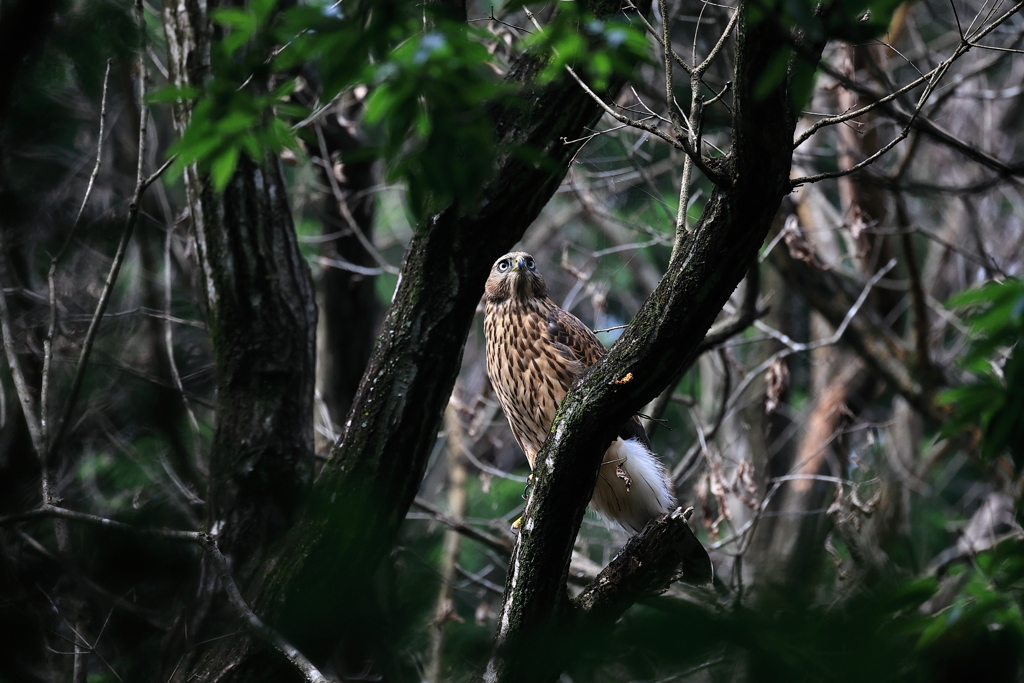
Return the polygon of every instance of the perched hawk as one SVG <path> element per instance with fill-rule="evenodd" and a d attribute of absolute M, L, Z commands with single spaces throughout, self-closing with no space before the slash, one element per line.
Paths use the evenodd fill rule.
<path fill-rule="evenodd" d="M 512 252 L 496 260 L 486 284 L 486 303 L 485 326 L 487 372 L 516 439 L 528 458 L 531 468 L 552 424 L 558 406 L 577 376 L 607 353 L 595 334 L 573 315 L 559 308 L 546 294 L 546 285 L 531 254 Z M 605 453 L 590 504 L 601 515 L 637 533 L 650 521 L 674 509 L 675 501 L 671 483 L 662 464 L 651 451 L 648 438 L 639 420 L 635 416 L 619 429 L 619 436 Z"/>

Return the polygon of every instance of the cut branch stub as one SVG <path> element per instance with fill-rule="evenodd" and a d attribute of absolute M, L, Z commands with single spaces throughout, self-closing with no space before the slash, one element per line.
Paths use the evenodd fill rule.
<path fill-rule="evenodd" d="M 580 616 L 591 622 L 613 622 L 630 606 L 645 595 L 660 593 L 676 580 L 695 585 L 705 585 L 713 580 L 713 569 L 708 555 L 688 525 L 688 519 L 693 508 L 678 508 L 670 514 L 650 524 L 639 534 L 631 538 L 604 570 L 572 603 L 580 610 Z"/>

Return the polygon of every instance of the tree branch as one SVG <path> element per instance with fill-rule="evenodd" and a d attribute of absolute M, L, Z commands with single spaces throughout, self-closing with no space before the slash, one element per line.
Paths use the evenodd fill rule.
<path fill-rule="evenodd" d="M 144 174 L 147 148 L 148 112 L 146 101 L 148 75 L 145 66 L 145 22 L 140 18 L 141 26 L 140 33 L 143 39 L 139 60 L 139 78 L 141 85 L 138 104 L 139 112 L 138 153 L 135 190 L 129 205 L 128 214 L 116 252 L 82 346 L 73 381 L 67 397 L 62 415 L 51 443 L 45 446 L 47 459 L 57 452 L 70 423 L 72 414 L 80 393 L 86 367 L 105 311 L 108 305 L 133 232 L 138 220 L 142 195 L 148 187 L 170 164 L 170 159 L 155 173 L 147 178 Z M 82 209 L 88 198 L 83 199 Z"/>
<path fill-rule="evenodd" d="M 241 594 L 231 572 L 230 563 L 220 550 L 215 537 L 208 532 L 176 530 L 164 528 L 150 529 L 135 526 L 114 520 L 53 505 L 44 504 L 37 509 L 0 517 L 0 527 L 20 522 L 46 518 L 80 522 L 112 530 L 131 533 L 157 539 L 198 544 L 209 555 L 231 604 L 251 629 L 265 642 L 271 645 L 290 661 L 309 683 L 328 683 L 328 679 L 299 651 L 274 630 L 265 624 L 251 609 Z"/>
<path fill-rule="evenodd" d="M 628 542 L 596 579 L 572 601 L 579 611 L 578 618 L 587 622 L 591 628 L 599 624 L 609 625 L 615 622 L 623 612 L 644 596 L 660 593 L 678 579 L 690 583 L 711 582 L 712 576 L 706 573 L 706 567 L 692 561 L 698 555 L 700 543 L 687 524 L 694 508 L 678 509 L 650 524 L 640 533 L 630 538 Z"/>
<path fill-rule="evenodd" d="M 506 79 L 525 92 L 519 99 L 530 106 L 491 107 L 499 150 L 526 146 L 546 156 L 545 164 L 535 164 L 509 152 L 496 159 L 494 176 L 483 184 L 478 209 L 449 206 L 419 225 L 408 247 L 396 291 L 342 434 L 311 492 L 306 510 L 275 558 L 268 559 L 254 607 L 266 620 L 315 660 L 329 652 L 346 630 L 360 627 L 360 609 L 372 610 L 366 586 L 390 546 L 417 492 L 462 359 L 452 350 L 462 348 L 492 262 L 516 242 L 557 189 L 579 145 L 565 145 L 562 139 L 575 140 L 598 120 L 601 111 L 592 98 L 570 80 L 536 85 L 544 56 L 529 53 L 512 63 Z M 247 638 L 216 643 L 198 680 L 260 680 L 275 675 Z M 619 12 L 619 2 L 599 2 L 588 8 L 600 17 Z M 618 76 L 603 96 L 613 96 L 625 80 Z M 338 621 L 338 611 L 345 610 L 353 617 Z"/>
<path fill-rule="evenodd" d="M 754 89 L 770 60 L 787 41 L 767 22 L 748 22 L 749 5 L 741 4 L 737 34 L 733 147 L 725 161 L 732 184 L 728 193 L 716 189 L 693 233 L 677 249 L 662 280 L 615 346 L 564 398 L 545 445 L 535 460 L 534 483 L 510 569 L 496 640 L 497 648 L 484 676 L 486 681 L 552 680 L 559 675 L 562 660 L 517 656 L 521 643 L 538 634 L 556 635 L 560 626 L 572 622 L 573 609 L 565 594 L 565 573 L 574 540 L 597 476 L 600 456 L 621 424 L 664 389 L 667 380 L 693 357 L 708 329 L 746 271 L 766 235 L 783 196 L 789 192 L 790 149 L 796 119 L 786 82 L 765 97 L 754 97 Z M 821 43 L 804 48 L 820 55 Z"/>

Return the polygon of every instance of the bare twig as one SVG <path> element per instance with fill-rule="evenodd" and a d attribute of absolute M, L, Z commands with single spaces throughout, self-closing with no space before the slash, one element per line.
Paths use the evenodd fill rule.
<path fill-rule="evenodd" d="M 102 164 L 102 150 L 105 133 L 105 122 L 107 111 L 107 98 L 110 72 L 112 60 L 108 59 L 106 63 L 101 100 L 98 138 L 95 164 L 90 176 L 81 204 L 63 245 L 61 249 L 52 261 L 51 268 L 61 261 L 70 244 L 91 196 L 95 181 Z"/>
<path fill-rule="evenodd" d="M 17 355 L 11 325 L 11 319 L 4 292 L 0 287 L 0 325 L 2 332 L 5 351 L 18 398 L 21 404 L 33 447 L 40 456 L 45 452 L 45 446 L 42 440 L 42 433 L 20 361 Z"/>
<path fill-rule="evenodd" d="M 919 100 L 913 112 L 901 131 L 894 139 L 860 162 L 849 168 L 833 172 L 827 172 L 811 176 L 797 178 L 791 181 L 791 187 L 796 188 L 803 184 L 815 182 L 826 179 L 843 177 L 851 174 L 873 163 L 907 137 L 912 129 L 915 121 L 920 113 L 925 103 L 940 79 L 944 76 L 952 62 L 936 70 Z"/>
<path fill-rule="evenodd" d="M 702 154 L 703 115 L 706 104 L 700 90 L 704 74 L 717 57 L 735 26 L 740 12 L 734 11 L 724 31 L 708 55 L 699 65 L 695 65 L 690 73 L 690 84 L 691 100 L 688 137 L 689 144 L 696 152 L 698 156 Z M 690 197 L 689 193 L 693 164 L 693 159 L 688 155 L 684 162 L 675 225 L 675 238 L 671 258 L 675 257 L 677 251 L 690 233 L 688 214 Z M 665 69 L 669 72 L 672 64 L 667 55 L 670 49 L 666 31 L 666 37 L 663 43 Z M 695 62 L 696 34 L 695 30 L 694 60 Z M 725 87 L 716 99 L 729 88 Z M 671 82 L 670 74 L 665 81 Z"/>
<path fill-rule="evenodd" d="M 672 70 L 671 45 L 669 38 L 669 21 L 667 5 L 667 0 L 659 0 L 659 5 L 662 23 L 662 33 L 664 81 L 666 104 L 672 124 L 673 137 L 679 138 L 686 130 L 681 120 L 675 101 Z M 690 131 L 692 134 L 692 122 Z"/>
<path fill-rule="evenodd" d="M 717 186 L 725 188 L 731 185 L 729 179 L 720 173 L 710 168 L 700 154 L 689 145 L 687 138 L 680 137 L 676 138 L 654 126 L 631 119 L 617 112 L 589 87 L 570 66 L 565 65 L 566 70 L 580 86 L 606 113 L 619 122 L 649 133 L 658 137 L 671 145 L 687 154 L 711 182 Z M 540 25 L 528 8 L 522 9 L 540 30 Z"/>
<path fill-rule="evenodd" d="M 510 544 L 492 535 L 474 527 L 459 519 L 452 518 L 427 500 L 417 497 L 414 501 L 414 505 L 427 512 L 434 518 L 451 529 L 467 537 L 480 543 L 506 557 L 510 555 L 512 549 Z"/>
<path fill-rule="evenodd" d="M 328 683 L 328 679 L 300 652 L 273 629 L 265 624 L 252 610 L 246 602 L 232 576 L 229 562 L 219 549 L 215 536 L 207 532 L 178 530 L 164 528 L 154 529 L 138 527 L 114 520 L 57 506 L 45 504 L 33 510 L 0 517 L 0 527 L 34 519 L 49 518 L 80 522 L 104 528 L 172 541 L 194 543 L 203 548 L 211 558 L 229 600 L 238 613 L 258 636 L 283 654 L 302 674 L 308 683 Z"/>
<path fill-rule="evenodd" d="M 41 442 L 43 450 L 39 452 L 42 459 L 49 444 L 49 393 L 53 351 L 53 342 L 56 334 L 57 316 L 55 277 L 57 267 L 70 244 L 91 196 L 95 181 L 102 164 L 102 155 L 107 107 L 107 97 L 112 59 L 107 59 L 102 92 L 95 164 L 91 173 L 78 211 L 62 247 L 58 254 L 52 258 L 47 277 L 49 296 L 49 309 L 50 313 L 48 330 L 44 343 L 44 352 L 40 394 L 40 405 L 39 420 L 41 435 Z"/>
<path fill-rule="evenodd" d="M 767 312 L 766 308 L 757 308 L 757 299 L 760 291 L 759 270 L 755 262 L 748 271 L 742 303 L 739 310 L 728 318 L 712 326 L 699 346 L 694 358 L 726 341 L 744 330 Z M 656 420 L 662 416 L 673 396 L 677 385 L 682 376 L 691 366 L 687 365 L 681 369 L 660 395 L 645 408 L 645 412 L 653 418 L 644 421 L 644 426 L 649 435 L 655 431 L 657 424 Z M 684 456 L 683 461 L 688 459 Z"/>
<path fill-rule="evenodd" d="M 198 541 L 211 558 L 230 601 L 240 615 L 260 638 L 283 654 L 302 674 L 308 683 L 328 683 L 328 679 L 317 669 L 309 659 L 287 641 L 275 630 L 265 624 L 252 610 L 244 599 L 233 578 L 227 558 L 221 553 L 213 536 L 206 533 L 200 533 Z"/>
<path fill-rule="evenodd" d="M 328 181 L 339 212 L 352 232 L 365 250 L 377 262 L 381 269 L 392 274 L 398 274 L 399 270 L 386 261 L 370 240 L 365 235 L 352 214 L 345 197 L 338 183 L 332 164 L 322 129 L 319 123 L 315 123 L 314 127 L 317 135 L 320 153 L 320 164 L 324 171 Z"/>
<path fill-rule="evenodd" d="M 734 406 L 742 394 L 753 380 L 763 372 L 775 361 L 796 353 L 809 351 L 818 348 L 835 344 L 841 339 L 850 323 L 860 310 L 874 286 L 896 265 L 896 259 L 891 259 L 888 263 L 872 276 L 865 285 L 858 298 L 850 308 L 834 333 L 827 338 L 812 342 L 798 343 L 787 336 L 765 325 L 759 321 L 755 321 L 755 325 L 788 347 L 773 354 L 746 375 L 733 392 L 729 400 L 729 405 Z"/>
<path fill-rule="evenodd" d="M 128 214 L 122 235 L 82 347 L 71 388 L 58 426 L 52 442 L 47 447 L 47 457 L 58 450 L 70 423 L 71 416 L 80 393 L 86 367 L 105 311 L 108 305 L 133 232 L 138 220 L 142 195 L 145 191 L 173 162 L 173 157 L 167 160 L 158 170 L 148 177 L 144 176 L 147 144 L 148 122 L 149 116 L 145 101 L 148 76 L 143 52 L 139 60 L 139 107 L 140 115 L 136 185 L 129 207 Z"/>
<path fill-rule="evenodd" d="M 798 144 L 823 125 L 839 123 L 864 113 L 876 107 L 882 107 L 886 115 L 898 122 L 909 125 L 941 143 L 959 152 L 972 160 L 998 172 L 1002 178 L 1024 174 L 1024 164 L 1010 165 L 971 145 L 960 140 L 922 116 L 907 114 L 890 106 L 890 101 L 900 94 L 926 82 L 940 70 L 944 70 L 973 46 L 971 42 L 989 34 L 1012 17 L 1024 6 L 1024 2 L 1019 2 L 1001 15 L 990 24 L 980 29 L 969 39 L 959 45 L 952 56 L 927 74 L 888 96 L 881 96 L 870 88 L 850 78 L 825 62 L 819 62 L 818 67 L 846 88 L 861 95 L 874 99 L 873 103 L 857 111 L 820 121 L 802 135 Z"/>
<path fill-rule="evenodd" d="M 172 304 L 173 299 L 172 286 L 171 247 L 174 231 L 172 225 L 166 234 L 164 249 L 164 332 L 165 351 L 167 355 L 168 364 L 174 385 L 178 392 L 187 414 L 192 431 L 193 451 L 192 457 L 196 463 L 202 463 L 200 431 L 198 422 L 193 408 L 186 394 L 174 355 Z"/>

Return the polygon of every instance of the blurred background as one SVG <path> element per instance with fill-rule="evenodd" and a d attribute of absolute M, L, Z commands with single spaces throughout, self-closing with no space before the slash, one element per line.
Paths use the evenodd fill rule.
<path fill-rule="evenodd" d="M 987 0 L 924 0 L 895 7 L 882 39 L 830 41 L 799 126 L 793 178 L 851 168 L 906 135 L 859 174 L 803 184 L 785 201 L 760 257 L 720 318 L 751 314 L 751 324 L 710 348 L 643 413 L 647 430 L 716 566 L 714 587 L 677 588 L 635 606 L 605 638 L 577 644 L 565 681 L 790 680 L 1021 680 L 1023 551 L 1019 514 L 1022 405 L 1019 337 L 1024 306 L 1024 205 L 1019 166 L 1024 125 L 1024 19 L 1015 15 L 981 41 L 1000 48 L 962 51 L 961 31 L 990 22 L 1012 6 Z M 80 350 L 118 244 L 135 183 L 139 117 L 149 117 L 147 169 L 159 168 L 176 136 L 169 106 L 155 97 L 140 111 L 135 29 L 129 5 L 119 0 L 56 2 L 42 24 L 19 23 L 24 4 L 3 0 L 0 23 L 25 30 L 0 98 L 0 273 L 15 351 L 38 401 L 52 311 L 57 311 L 50 372 L 51 420 L 63 409 Z M 147 191 L 56 464 L 54 485 L 65 507 L 149 527 L 203 529 L 215 383 L 203 288 L 180 172 L 171 170 Z M 465 342 L 462 366 L 422 487 L 378 583 L 380 618 L 356 645 L 373 663 L 362 680 L 468 680 L 478 676 L 489 654 L 528 468 L 486 378 L 480 321 Z M 71 525 L 72 556 L 60 552 L 52 522 L 30 519 L 0 526 L 0 681 L 178 680 L 189 640 L 174 637 L 197 566 L 197 548 Z M 297 148 L 281 152 L 298 241 L 313 277 L 319 311 L 313 471 L 321 465 L 343 427 L 417 222 L 404 177 L 370 154 L 387 134 L 383 123 L 363 120 L 375 84 L 357 85 L 324 102 L 315 69 L 303 66 L 286 101 L 315 111 Z M 578 155 L 563 183 L 518 247 L 535 255 L 555 303 L 579 316 L 609 347 L 658 282 L 670 258 L 684 159 L 662 140 L 604 117 Z M 0 519 L 39 505 L 40 469 L 6 358 L 0 366 Z M 670 1 L 648 17 L 657 32 L 667 20 L 674 48 L 686 63 L 700 62 L 720 39 L 735 8 L 710 2 Z M 533 25 L 520 9 L 470 1 L 465 9 L 497 79 Z M 730 37 L 704 78 L 703 127 L 704 150 L 713 157 L 730 146 L 732 55 Z M 614 103 L 635 119 L 666 120 L 659 43 L 648 35 L 647 56 Z M 628 537 L 588 511 L 577 539 L 570 594 L 607 564 Z M 160 8 L 144 2 L 150 94 L 167 85 L 167 49 Z M 845 122 L 811 127 L 896 91 L 924 74 L 934 90 L 918 110 L 919 88 Z M 695 172 L 682 196 L 690 225 L 695 224 L 713 187 Z M 551 21 L 552 4 L 533 7 L 540 24 Z M 689 78 L 677 68 L 677 92 L 683 101 Z M 50 293 L 47 273 L 59 253 Z"/>

